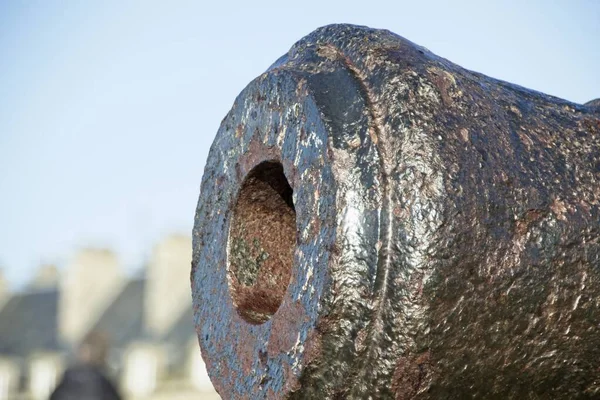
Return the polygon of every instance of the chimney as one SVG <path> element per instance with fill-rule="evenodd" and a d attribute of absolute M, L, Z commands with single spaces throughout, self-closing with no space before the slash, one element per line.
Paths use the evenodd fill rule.
<path fill-rule="evenodd" d="M 0 310 L 8 298 L 10 293 L 10 290 L 8 282 L 5 278 L 3 269 L 0 266 Z"/>
<path fill-rule="evenodd" d="M 62 339 L 72 345 L 76 345 L 91 328 L 122 288 L 125 281 L 116 257 L 111 251 L 102 249 L 85 249 L 78 252 L 71 262 L 67 266 L 64 276 L 61 282 L 61 293 L 59 307 L 59 329 Z"/>
<path fill-rule="evenodd" d="M 192 252 L 191 238 L 183 235 L 172 235 L 155 246 L 148 268 L 146 288 L 145 315 L 147 326 L 152 333 L 159 336 L 165 333 L 180 316 L 183 311 L 191 305 L 190 273 Z"/>
<path fill-rule="evenodd" d="M 56 287 L 58 283 L 59 274 L 56 266 L 51 264 L 47 264 L 41 266 L 37 271 L 34 277 L 29 286 L 33 288 L 40 288 L 38 289 L 51 288 Z"/>

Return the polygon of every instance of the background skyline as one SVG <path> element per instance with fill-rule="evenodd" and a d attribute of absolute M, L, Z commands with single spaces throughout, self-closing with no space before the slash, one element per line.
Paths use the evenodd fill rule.
<path fill-rule="evenodd" d="M 77 248 L 92 246 L 114 248 L 127 272 L 138 270 L 159 238 L 173 232 L 190 234 L 206 156 L 220 123 L 240 91 L 302 37 L 322 25 L 344 22 L 388 29 L 465 68 L 578 103 L 600 98 L 600 2 L 589 0 L 552 2 L 532 1 L 522 5 L 516 0 L 486 4 L 476 1 L 436 2 L 371 2 L 346 1 L 331 5 L 323 1 L 228 3 L 175 2 L 110 2 L 84 3 L 51 1 L 5 2 L 0 4 L 0 201 L 0 266 L 14 289 L 24 286 L 41 262 L 64 265 Z"/>

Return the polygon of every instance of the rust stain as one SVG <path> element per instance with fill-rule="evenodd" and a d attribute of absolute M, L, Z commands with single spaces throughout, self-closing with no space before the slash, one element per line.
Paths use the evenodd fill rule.
<path fill-rule="evenodd" d="M 317 330 L 313 329 L 309 333 L 306 341 L 304 345 L 305 346 L 304 355 L 304 364 L 305 366 L 316 360 L 319 360 L 322 355 L 322 335 Z"/>
<path fill-rule="evenodd" d="M 526 212 L 523 217 L 517 220 L 515 230 L 518 235 L 524 235 L 528 231 L 530 226 L 534 223 L 541 219 L 544 215 L 544 211 L 537 209 L 531 209 Z"/>
<path fill-rule="evenodd" d="M 295 301 L 287 306 L 281 308 L 273 320 L 270 337 L 267 347 L 267 351 L 270 357 L 274 357 L 281 353 L 286 353 L 293 349 L 298 337 L 301 326 L 308 318 L 304 306 L 299 302 Z"/>
<path fill-rule="evenodd" d="M 420 389 L 426 386 L 431 367 L 430 362 L 430 353 L 427 351 L 417 356 L 403 356 L 398 359 L 394 372 L 392 383 L 392 391 L 395 395 L 395 400 L 410 400 L 416 397 Z"/>
<path fill-rule="evenodd" d="M 450 72 L 442 70 L 435 67 L 427 69 L 430 74 L 430 79 L 434 84 L 438 90 L 442 99 L 443 104 L 448 107 L 453 106 L 454 100 L 450 92 L 456 88 L 456 79 Z"/>
<path fill-rule="evenodd" d="M 283 393 L 291 393 L 300 389 L 301 385 L 298 378 L 294 373 L 290 365 L 285 363 L 283 370 L 284 370 L 284 380 L 285 380 L 283 389 Z"/>

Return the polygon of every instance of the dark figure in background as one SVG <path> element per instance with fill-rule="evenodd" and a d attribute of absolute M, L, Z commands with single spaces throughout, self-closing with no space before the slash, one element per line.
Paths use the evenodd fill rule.
<path fill-rule="evenodd" d="M 121 400 L 121 398 L 112 382 L 106 376 L 104 371 L 105 361 L 108 345 L 107 339 L 99 333 L 91 332 L 84 340 L 78 348 L 77 357 L 77 362 L 66 370 L 60 382 L 50 397 L 50 400 Z"/>

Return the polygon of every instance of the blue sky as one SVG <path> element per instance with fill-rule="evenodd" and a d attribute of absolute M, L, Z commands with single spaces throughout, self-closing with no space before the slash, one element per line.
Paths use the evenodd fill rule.
<path fill-rule="evenodd" d="M 0 1 L 0 265 L 15 289 L 27 282 L 41 262 L 64 265 L 78 248 L 89 246 L 114 248 L 127 271 L 133 272 L 145 262 L 154 243 L 170 232 L 190 233 L 206 155 L 220 122 L 243 87 L 289 49 L 293 43 L 319 26 L 340 21 L 389 29 L 466 68 L 576 102 L 585 102 L 600 96 L 600 2 L 593 0 L 565 1 L 439 1 L 254 1 L 250 2 L 158 1 L 94 1 Z"/>

